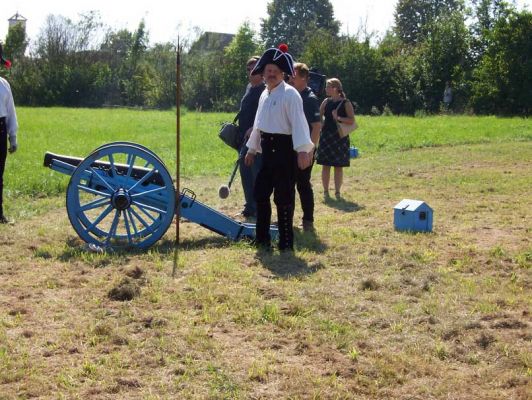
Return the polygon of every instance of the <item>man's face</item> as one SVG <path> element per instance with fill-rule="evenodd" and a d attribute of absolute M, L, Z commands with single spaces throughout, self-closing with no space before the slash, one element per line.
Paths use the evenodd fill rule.
<path fill-rule="evenodd" d="M 247 75 L 250 80 L 252 76 L 251 73 L 254 68 L 256 64 L 256 62 L 252 62 L 246 66 Z"/>
<path fill-rule="evenodd" d="M 273 64 L 267 64 L 265 68 L 263 73 L 264 75 L 264 79 L 266 83 L 269 87 L 274 87 L 279 84 L 283 80 L 284 76 L 282 71 L 281 70 L 277 65 Z"/>
<path fill-rule="evenodd" d="M 251 75 L 252 70 L 253 70 L 257 62 L 258 61 L 251 63 L 248 65 L 246 67 L 247 72 L 248 76 L 248 80 L 253 86 L 257 85 L 262 82 L 262 76 L 261 74 Z"/>
<path fill-rule="evenodd" d="M 307 79 L 302 77 L 297 69 L 296 71 L 295 69 L 295 76 L 291 76 L 289 82 L 292 86 L 293 86 L 299 91 L 301 91 L 307 87 Z"/>

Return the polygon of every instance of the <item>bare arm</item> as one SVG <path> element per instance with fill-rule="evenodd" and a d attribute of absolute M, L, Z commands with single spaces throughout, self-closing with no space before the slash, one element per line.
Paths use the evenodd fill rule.
<path fill-rule="evenodd" d="M 320 108 L 320 117 L 321 121 L 323 121 L 325 109 L 325 107 L 327 103 L 328 99 L 327 98 L 321 103 Z"/>
<path fill-rule="evenodd" d="M 352 103 L 349 101 L 345 101 L 344 103 L 347 116 L 348 117 L 337 117 L 337 121 L 347 124 L 353 124 L 354 122 L 354 109 Z"/>

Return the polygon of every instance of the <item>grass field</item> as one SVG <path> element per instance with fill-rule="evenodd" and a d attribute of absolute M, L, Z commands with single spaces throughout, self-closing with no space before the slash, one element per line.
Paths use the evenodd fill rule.
<path fill-rule="evenodd" d="M 119 110 L 19 109 L 20 113 L 20 151 L 8 159 L 6 178 L 8 214 L 18 220 L 14 226 L 0 226 L 0 399 L 37 398 L 93 399 L 123 398 L 156 399 L 529 399 L 532 390 L 531 273 L 532 125 L 529 120 L 451 116 L 419 118 L 393 117 L 359 117 L 360 130 L 352 137 L 361 154 L 346 171 L 343 200 L 324 200 L 317 166 L 313 174 L 316 203 L 316 236 L 297 230 L 295 255 L 260 255 L 246 243 L 231 243 L 196 225 L 181 223 L 182 244 L 177 279 L 171 277 L 173 253 L 171 232 L 147 252 L 87 253 L 69 224 L 64 207 L 64 191 L 68 178 L 41 167 L 45 151 L 82 156 L 101 144 L 117 140 L 138 141 L 155 151 L 174 171 L 174 113 Z M 218 122 L 231 119 L 231 114 L 183 114 L 182 184 L 194 189 L 200 200 L 231 215 L 240 210 L 242 195 L 238 179 L 229 199 L 220 200 L 216 188 L 227 180 L 236 155 L 216 138 Z M 434 232 L 426 235 L 394 232 L 392 207 L 403 198 L 425 199 L 434 209 Z M 126 287 L 136 296 L 130 301 L 116 301 L 111 294 Z M 301 217 L 300 207 L 296 207 L 296 221 Z"/>

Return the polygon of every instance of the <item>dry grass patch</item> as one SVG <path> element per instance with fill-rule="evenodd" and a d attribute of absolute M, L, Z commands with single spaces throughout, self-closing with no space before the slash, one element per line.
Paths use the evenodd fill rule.
<path fill-rule="evenodd" d="M 173 231 L 147 252 L 116 252 L 101 254 L 87 252 L 69 225 L 63 208 L 0 229 L 0 346 L 0 398 L 321 398 L 459 399 L 494 398 L 525 399 L 530 388 L 531 356 L 529 200 L 531 183 L 529 143 L 504 144 L 418 150 L 360 159 L 346 172 L 344 200 L 322 200 L 320 195 L 319 168 L 313 173 L 316 192 L 316 235 L 296 231 L 296 251 L 293 255 L 259 254 L 248 243 L 231 243 L 192 223 L 182 223 L 178 275 L 172 280 Z M 392 206 L 405 197 L 425 199 L 436 211 L 433 234 L 406 234 L 393 231 Z M 231 215 L 239 210 L 242 194 L 237 185 L 226 202 L 216 198 L 219 180 L 210 178 L 186 182 L 204 202 Z"/>

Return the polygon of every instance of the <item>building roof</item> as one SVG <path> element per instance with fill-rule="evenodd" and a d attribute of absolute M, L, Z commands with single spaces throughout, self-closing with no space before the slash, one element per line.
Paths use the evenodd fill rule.
<path fill-rule="evenodd" d="M 235 35 L 231 34 L 215 32 L 204 32 L 192 45 L 190 51 L 203 52 L 219 51 L 224 49 L 232 40 Z"/>
<path fill-rule="evenodd" d="M 8 19 L 8 21 L 27 21 L 27 18 L 24 17 L 18 13 L 18 10 L 15 15 Z"/>

